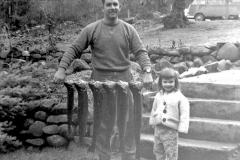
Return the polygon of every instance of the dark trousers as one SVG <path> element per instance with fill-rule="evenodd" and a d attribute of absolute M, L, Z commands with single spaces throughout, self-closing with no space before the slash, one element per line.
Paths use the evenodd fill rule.
<path fill-rule="evenodd" d="M 116 117 L 113 119 L 105 118 L 110 116 L 104 116 L 105 113 L 106 115 L 107 110 L 103 110 L 102 116 L 102 120 L 99 131 L 96 144 L 97 152 L 100 154 L 106 154 L 111 155 L 110 139 L 112 134 L 107 134 L 110 133 L 108 132 L 113 133 L 113 128 L 108 128 L 106 124 L 111 121 L 116 121 Z M 126 130 L 124 143 L 125 147 L 125 150 L 126 154 L 134 154 L 136 149 L 134 141 L 134 134 L 133 103 L 133 96 L 129 88 L 127 92 L 128 97 L 129 109 L 127 115 L 127 126 Z M 107 71 L 97 69 L 93 69 L 92 75 L 91 78 L 96 81 L 100 81 L 103 82 L 107 80 L 116 82 L 119 80 L 127 82 L 130 82 L 132 79 L 132 75 L 130 69 L 121 72 L 117 72 Z M 105 91 L 106 90 L 102 89 L 103 97 L 103 109 L 105 108 L 107 100 L 107 96 Z"/>

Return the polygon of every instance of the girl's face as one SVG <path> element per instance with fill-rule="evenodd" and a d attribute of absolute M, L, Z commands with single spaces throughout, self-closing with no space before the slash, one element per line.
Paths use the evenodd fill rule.
<path fill-rule="evenodd" d="M 162 80 L 162 86 L 164 90 L 164 91 L 168 92 L 172 92 L 174 90 L 175 86 L 175 79 L 173 78 L 165 79 L 164 77 Z"/>

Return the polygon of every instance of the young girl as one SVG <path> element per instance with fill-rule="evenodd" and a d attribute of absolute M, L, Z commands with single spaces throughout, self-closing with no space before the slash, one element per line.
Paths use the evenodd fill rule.
<path fill-rule="evenodd" d="M 157 160 L 178 160 L 178 132 L 188 133 L 189 123 L 189 102 L 185 96 L 181 92 L 179 89 L 178 75 L 174 69 L 170 68 L 166 68 L 161 70 L 159 77 L 158 83 L 159 91 L 156 95 L 154 101 L 149 123 L 154 126 L 155 130 L 154 137 L 154 147 L 153 151 L 156 156 Z"/>

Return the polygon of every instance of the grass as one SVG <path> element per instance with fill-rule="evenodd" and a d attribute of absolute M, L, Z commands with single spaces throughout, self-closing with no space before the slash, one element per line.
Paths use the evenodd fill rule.
<path fill-rule="evenodd" d="M 29 151 L 25 149 L 21 149 L 11 153 L 5 154 L 0 155 L 0 159 L 3 160 L 98 160 L 98 158 L 97 154 L 86 154 L 86 148 L 80 147 L 72 147 L 71 151 L 64 148 L 52 148 L 46 147 L 48 148 L 45 148 L 41 151 Z"/>

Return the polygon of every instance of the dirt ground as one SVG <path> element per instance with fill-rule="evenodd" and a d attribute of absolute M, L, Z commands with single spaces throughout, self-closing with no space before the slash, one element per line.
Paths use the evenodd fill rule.
<path fill-rule="evenodd" d="M 186 28 L 172 29 L 166 30 L 162 29 L 163 26 L 161 25 L 157 27 L 153 28 L 151 28 L 142 32 L 140 32 L 140 36 L 145 46 L 148 45 L 154 46 L 158 46 L 159 44 L 159 36 L 161 41 L 161 46 L 167 47 L 171 47 L 173 39 L 174 40 L 178 43 L 180 38 L 184 44 L 188 46 L 193 45 L 202 45 L 206 43 L 229 42 L 234 42 L 234 43 L 238 41 L 240 42 L 240 20 L 215 20 L 213 21 L 191 21 L 191 24 Z"/>

